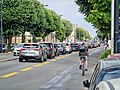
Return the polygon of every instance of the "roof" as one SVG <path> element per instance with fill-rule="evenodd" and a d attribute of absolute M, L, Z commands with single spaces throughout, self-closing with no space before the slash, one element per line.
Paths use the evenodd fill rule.
<path fill-rule="evenodd" d="M 120 59 L 116 58 L 109 58 L 102 60 L 98 63 L 100 63 L 100 69 L 108 67 L 115 65 L 120 65 Z"/>
<path fill-rule="evenodd" d="M 118 79 L 113 79 L 105 81 L 100 82 L 97 86 L 98 89 L 99 87 L 99 90 L 111 90 L 111 86 L 112 88 L 113 86 L 114 90 L 119 90 L 120 88 L 119 81 L 120 83 L 120 78 L 116 78 Z M 97 89 L 96 88 L 96 90 L 97 90 Z"/>

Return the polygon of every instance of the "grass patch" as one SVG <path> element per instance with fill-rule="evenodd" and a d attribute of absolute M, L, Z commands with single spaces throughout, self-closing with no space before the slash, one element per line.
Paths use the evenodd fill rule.
<path fill-rule="evenodd" d="M 104 51 L 103 54 L 102 52 L 99 58 L 99 60 L 107 58 L 109 54 L 110 55 L 111 54 L 111 50 L 106 50 L 108 51 Z"/>

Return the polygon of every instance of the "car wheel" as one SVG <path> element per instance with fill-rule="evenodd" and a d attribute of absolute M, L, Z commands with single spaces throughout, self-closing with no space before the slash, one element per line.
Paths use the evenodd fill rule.
<path fill-rule="evenodd" d="M 52 55 L 48 57 L 51 59 L 54 57 Z"/>
<path fill-rule="evenodd" d="M 28 62 L 28 59 L 25 59 L 26 62 Z"/>
<path fill-rule="evenodd" d="M 21 58 L 19 58 L 19 62 L 22 62 L 24 60 Z"/>
<path fill-rule="evenodd" d="M 56 55 L 59 56 L 59 53 Z"/>
<path fill-rule="evenodd" d="M 16 54 L 13 54 L 13 56 L 16 56 Z"/>

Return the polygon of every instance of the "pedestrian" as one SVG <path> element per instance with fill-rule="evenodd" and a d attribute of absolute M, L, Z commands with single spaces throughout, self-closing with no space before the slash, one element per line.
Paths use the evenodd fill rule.
<path fill-rule="evenodd" d="M 106 41 L 104 45 L 104 50 L 106 51 L 109 47 L 108 43 Z"/>

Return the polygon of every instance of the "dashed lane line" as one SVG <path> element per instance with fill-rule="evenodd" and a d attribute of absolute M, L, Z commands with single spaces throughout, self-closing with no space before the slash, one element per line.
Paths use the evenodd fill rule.
<path fill-rule="evenodd" d="M 7 74 L 6 74 L 2 76 L 0 76 L 0 78 L 8 78 L 21 73 L 22 72 L 28 71 L 33 69 L 33 68 L 42 66 L 50 63 L 51 62 L 56 62 L 54 61 L 59 60 L 66 57 L 72 55 L 70 54 L 71 55 L 67 55 L 57 58 L 58 59 L 54 59 L 49 62 L 44 62 L 40 64 L 37 64 L 32 67 L 30 67 L 19 70 L 19 72 L 14 72 Z"/>
<path fill-rule="evenodd" d="M 58 59 L 54 59 L 52 60 L 50 61 L 53 62 L 54 62 Z"/>
<path fill-rule="evenodd" d="M 15 75 L 19 74 L 19 72 L 14 72 L 1 76 L 0 77 L 1 78 L 6 78 L 11 77 Z"/>
<path fill-rule="evenodd" d="M 37 64 L 32 67 L 39 67 L 43 65 L 44 64 Z"/>
<path fill-rule="evenodd" d="M 34 69 L 31 67 L 27 67 L 29 68 L 25 68 L 18 71 L 23 72 Z"/>
<path fill-rule="evenodd" d="M 49 64 L 51 62 L 44 62 L 41 64 L 46 65 L 44 64 Z"/>

